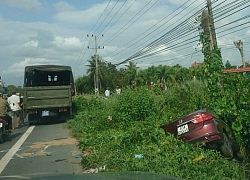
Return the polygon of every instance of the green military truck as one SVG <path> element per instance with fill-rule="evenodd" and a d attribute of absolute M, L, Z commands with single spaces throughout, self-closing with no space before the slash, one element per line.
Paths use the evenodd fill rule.
<path fill-rule="evenodd" d="M 72 98 L 75 94 L 74 78 L 73 77 L 72 70 L 70 66 L 51 65 L 39 65 L 37 66 L 26 66 L 24 76 L 24 84 L 23 91 L 24 89 L 23 100 L 23 106 L 24 114 L 27 115 L 28 121 L 30 125 L 38 123 L 44 119 L 48 119 L 52 121 L 64 121 L 72 117 Z"/>

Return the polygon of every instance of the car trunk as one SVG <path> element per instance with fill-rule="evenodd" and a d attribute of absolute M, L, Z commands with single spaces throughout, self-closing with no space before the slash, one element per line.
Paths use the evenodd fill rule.
<path fill-rule="evenodd" d="M 172 123 L 160 126 L 160 128 L 164 129 L 164 131 L 169 133 L 174 134 L 175 137 L 180 138 L 184 140 L 190 139 L 190 134 L 203 128 L 204 124 L 204 120 L 205 122 L 208 118 L 210 119 L 214 118 L 212 116 L 205 112 L 199 111 L 197 111 L 195 112 L 177 119 L 174 121 Z"/>

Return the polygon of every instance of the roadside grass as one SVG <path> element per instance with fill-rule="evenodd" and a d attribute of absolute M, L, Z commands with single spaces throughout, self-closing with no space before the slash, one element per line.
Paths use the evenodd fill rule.
<path fill-rule="evenodd" d="M 190 112 L 205 107 L 207 102 L 205 93 L 198 83 L 190 85 L 179 87 L 162 92 L 156 91 L 150 91 L 143 88 L 132 90 L 123 90 L 122 94 L 118 96 L 114 95 L 107 99 L 91 97 L 86 98 L 82 96 L 74 98 L 76 117 L 66 123 L 79 141 L 79 148 L 84 152 L 90 150 L 88 155 L 82 155 L 82 164 L 84 169 L 96 168 L 105 166 L 105 172 L 128 172 L 133 171 L 150 172 L 189 179 L 237 179 L 246 180 L 245 171 L 245 166 L 222 157 L 220 153 L 212 150 L 206 150 L 201 147 L 197 147 L 174 138 L 171 134 L 166 134 L 158 127 Z"/>

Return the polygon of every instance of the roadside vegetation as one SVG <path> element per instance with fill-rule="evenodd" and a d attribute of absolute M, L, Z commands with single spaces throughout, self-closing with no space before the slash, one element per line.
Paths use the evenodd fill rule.
<path fill-rule="evenodd" d="M 130 61 L 129 64 L 119 70 L 113 65 L 104 61 L 99 57 L 92 56 L 89 62 L 88 76 L 79 77 L 76 81 L 77 89 L 80 95 L 74 99 L 75 118 L 68 122 L 68 126 L 79 140 L 79 147 L 83 151 L 82 162 L 84 170 L 106 166 L 105 171 L 114 172 L 142 171 L 159 173 L 189 179 L 247 179 L 249 175 L 250 151 L 250 88 L 250 80 L 249 73 L 242 73 L 223 74 L 224 69 L 234 68 L 228 60 L 224 66 L 219 48 L 215 46 L 211 48 L 209 33 L 200 28 L 200 41 L 204 58 L 203 63 L 196 67 L 186 68 L 179 65 L 171 66 L 153 66 L 143 70 L 137 68 L 135 63 Z M 232 129 L 237 141 L 241 147 L 241 152 L 243 156 L 243 163 L 238 163 L 222 157 L 220 153 L 213 150 L 206 150 L 202 147 L 197 147 L 174 138 L 171 134 L 165 134 L 159 126 L 170 122 L 186 114 L 204 108 L 209 108 L 222 118 Z M 102 85 L 100 89 L 101 96 L 93 96 L 93 90 L 95 71 L 95 61 L 97 57 L 99 66 L 98 71 Z M 106 87 L 114 91 L 116 86 L 122 87 L 122 92 L 119 96 L 113 93 L 107 98 L 101 97 Z M 160 84 L 164 84 L 164 89 L 160 88 Z M 153 83 L 154 87 L 149 86 Z"/>
<path fill-rule="evenodd" d="M 82 162 L 84 170 L 106 166 L 105 172 L 125 172 L 134 171 L 151 172 L 189 179 L 246 179 L 245 174 L 245 166 L 222 157 L 221 153 L 211 150 L 206 150 L 201 147 L 196 147 L 191 144 L 185 143 L 175 138 L 170 134 L 165 134 L 163 130 L 158 126 L 168 123 L 177 118 L 198 109 L 207 107 L 209 103 L 206 91 L 202 82 L 196 81 L 191 82 L 162 91 L 157 87 L 151 90 L 146 87 L 142 87 L 134 89 L 123 89 L 122 95 L 113 95 L 108 98 L 96 98 L 93 96 L 79 96 L 74 99 L 76 116 L 73 120 L 68 121 L 68 125 L 74 134 L 79 140 L 79 148 L 83 151 Z M 91 152 L 85 156 L 85 152 Z"/>

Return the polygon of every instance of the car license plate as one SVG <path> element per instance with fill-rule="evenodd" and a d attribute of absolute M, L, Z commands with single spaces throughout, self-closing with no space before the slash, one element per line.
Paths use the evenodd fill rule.
<path fill-rule="evenodd" d="M 186 124 L 178 127 L 177 128 L 178 135 L 181 135 L 189 131 L 188 125 Z"/>
<path fill-rule="evenodd" d="M 42 111 L 42 116 L 49 116 L 49 111 Z"/>
<path fill-rule="evenodd" d="M 0 123 L 0 127 L 3 127 L 2 123 Z"/>

